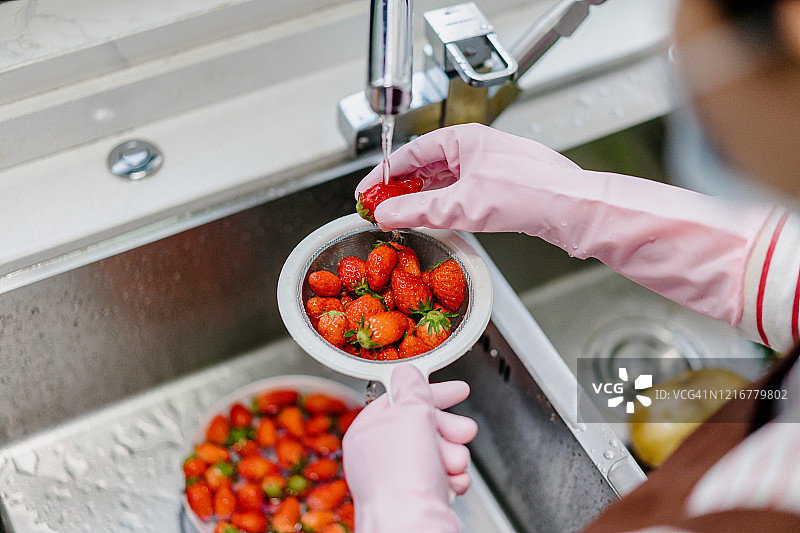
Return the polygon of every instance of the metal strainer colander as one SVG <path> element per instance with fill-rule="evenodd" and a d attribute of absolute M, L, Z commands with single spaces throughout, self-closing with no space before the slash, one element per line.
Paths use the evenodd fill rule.
<path fill-rule="evenodd" d="M 376 361 L 364 359 L 347 353 L 328 343 L 314 328 L 305 310 L 305 302 L 313 295 L 307 283 L 309 274 L 318 270 L 326 270 L 335 273 L 340 259 L 346 256 L 357 256 L 365 259 L 374 242 L 391 240 L 392 235 L 363 220 L 356 213 L 332 221 L 313 232 L 297 245 L 285 262 L 278 280 L 278 303 L 281 316 L 291 336 L 306 352 L 327 367 L 356 378 L 378 381 L 389 391 L 389 378 L 396 361 Z M 492 310 L 492 287 L 489 271 L 477 252 L 460 234 L 450 230 L 433 230 L 425 228 L 399 230 L 404 244 L 416 252 L 423 270 L 452 257 L 462 266 L 467 282 L 467 292 L 465 301 L 453 322 L 453 332 L 446 341 L 432 350 L 416 357 L 400 360 L 413 363 L 427 377 L 430 373 L 447 365 L 462 355 L 476 342 L 487 326 Z"/>

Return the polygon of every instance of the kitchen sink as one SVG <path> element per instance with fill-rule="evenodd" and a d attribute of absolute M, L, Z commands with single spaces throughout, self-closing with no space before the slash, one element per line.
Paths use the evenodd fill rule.
<path fill-rule="evenodd" d="M 6 533 L 125 531 L 189 532 L 181 517 L 181 459 L 186 453 L 186 438 L 207 406 L 236 388 L 259 378 L 290 373 L 325 376 L 363 391 L 366 383 L 330 372 L 300 350 L 288 336 L 277 311 L 276 282 L 284 260 L 301 238 L 328 221 L 353 212 L 353 188 L 376 160 L 370 157 L 306 176 L 303 180 L 250 192 L 188 215 L 180 231 L 0 293 L 0 380 L 5 400 L 0 406 L 0 516 Z M 610 503 L 645 480 L 645 474 L 628 449 L 624 426 L 603 422 L 585 423 L 578 415 L 576 361 L 590 353 L 591 339 L 613 320 L 636 316 L 677 324 L 708 357 L 735 349 L 750 356 L 762 348 L 736 337 L 725 325 L 704 319 L 616 275 L 598 262 L 577 260 L 538 239 L 519 234 L 463 234 L 482 254 L 493 276 L 494 312 L 484 335 L 461 359 L 433 375 L 432 380 L 465 379 L 472 387 L 471 397 L 454 409 L 477 420 L 481 430 L 471 446 L 475 487 L 453 503 L 467 531 L 576 531 Z M 658 177 L 663 122 L 657 119 L 566 153 L 584 167 Z"/>

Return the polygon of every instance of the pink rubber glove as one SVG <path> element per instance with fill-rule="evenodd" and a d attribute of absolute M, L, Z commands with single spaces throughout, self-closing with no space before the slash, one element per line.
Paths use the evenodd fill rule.
<path fill-rule="evenodd" d="M 375 217 L 382 229 L 420 226 L 479 232 L 521 232 L 540 237 L 579 258 L 596 257 L 618 273 L 691 309 L 736 326 L 742 317 L 744 275 L 748 257 L 773 207 L 733 205 L 722 200 L 648 180 L 617 174 L 585 171 L 561 155 L 538 143 L 474 123 L 435 130 L 399 148 L 390 158 L 391 175 L 396 178 L 421 177 L 426 184 L 421 192 L 386 200 L 376 208 Z M 357 194 L 382 179 L 380 166 L 369 173 L 357 187 Z"/>
<path fill-rule="evenodd" d="M 384 394 L 367 406 L 352 423 L 343 440 L 343 459 L 345 474 L 354 501 L 356 530 L 371 533 L 406 533 L 410 531 L 448 533 L 461 531 L 459 521 L 450 505 L 448 487 L 460 495 L 466 491 L 471 481 L 466 470 L 471 456 L 465 444 L 475 438 L 478 426 L 472 419 L 441 411 L 465 399 L 469 393 L 469 386 L 460 380 L 429 385 L 418 369 L 409 363 L 400 363 L 394 370 L 391 378 L 393 405 Z"/>

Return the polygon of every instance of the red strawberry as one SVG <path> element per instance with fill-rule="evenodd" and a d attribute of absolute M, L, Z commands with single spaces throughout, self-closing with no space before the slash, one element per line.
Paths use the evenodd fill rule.
<path fill-rule="evenodd" d="M 304 435 L 304 425 L 303 412 L 297 407 L 292 405 L 284 407 L 276 416 L 275 421 L 278 426 L 286 430 L 291 436 L 298 438 Z"/>
<path fill-rule="evenodd" d="M 342 479 L 319 485 L 310 491 L 306 499 L 306 503 L 309 509 L 314 510 L 334 510 L 342 503 L 348 492 L 348 488 L 346 482 Z"/>
<path fill-rule="evenodd" d="M 336 435 L 329 433 L 324 433 L 324 434 L 312 436 L 306 436 L 303 440 L 303 444 L 321 456 L 326 456 L 337 452 L 341 447 L 341 441 Z"/>
<path fill-rule="evenodd" d="M 276 443 L 276 457 L 281 466 L 287 469 L 293 468 L 302 463 L 306 458 L 306 452 L 302 444 L 294 438 L 287 436 L 281 436 Z"/>
<path fill-rule="evenodd" d="M 412 249 L 398 243 L 392 243 L 392 245 L 397 251 L 398 256 L 397 267 L 417 277 L 421 276 L 421 271 L 419 261 L 416 252 Z"/>
<path fill-rule="evenodd" d="M 308 282 L 311 289 L 315 294 L 321 297 L 332 297 L 340 294 L 342 287 L 341 281 L 338 276 L 328 271 L 321 270 L 313 272 L 309 275 Z"/>
<path fill-rule="evenodd" d="M 234 533 L 239 530 L 230 522 L 225 520 L 217 522 L 217 523 L 212 533 Z M 322 533 L 328 533 L 326 530 Z M 340 533 L 339 531 L 335 533 Z"/>
<path fill-rule="evenodd" d="M 354 529 L 354 526 L 347 529 L 344 524 L 337 522 L 333 522 L 335 523 L 330 524 L 323 529 L 321 533 L 348 533 Z"/>
<path fill-rule="evenodd" d="M 296 403 L 298 399 L 298 395 L 297 391 L 289 389 L 282 389 L 278 390 L 274 390 L 263 393 L 258 396 L 255 401 L 255 405 L 259 412 L 265 414 L 276 414 L 283 406 L 292 405 Z"/>
<path fill-rule="evenodd" d="M 458 315 L 447 313 L 442 310 L 435 309 L 425 313 L 418 323 L 414 332 L 416 337 L 420 338 L 432 348 L 437 346 L 449 337 L 452 326 L 449 319 Z"/>
<path fill-rule="evenodd" d="M 307 412 L 314 414 L 323 414 L 336 415 L 342 413 L 347 409 L 343 401 L 337 398 L 321 393 L 310 393 L 305 397 L 303 405 Z"/>
<path fill-rule="evenodd" d="M 195 455 L 207 464 L 214 464 L 220 461 L 227 461 L 230 456 L 229 451 L 224 447 L 209 442 L 205 442 L 195 446 Z"/>
<path fill-rule="evenodd" d="M 236 528 L 245 533 L 264 533 L 267 529 L 267 521 L 266 516 L 263 512 L 257 511 L 247 511 L 247 512 L 232 513 L 231 521 Z"/>
<path fill-rule="evenodd" d="M 349 328 L 349 320 L 347 316 L 344 312 L 336 311 L 330 311 L 320 316 L 317 325 L 317 329 L 322 337 L 334 346 L 341 349 L 344 345 L 346 341 L 345 334 Z"/>
<path fill-rule="evenodd" d="M 350 320 L 351 324 L 355 324 L 365 318 L 385 310 L 382 301 L 373 295 L 363 295 L 350 303 L 346 308 L 345 313 Z"/>
<path fill-rule="evenodd" d="M 234 469 L 231 464 L 223 461 L 209 466 L 204 473 L 203 477 L 211 491 L 217 491 L 223 487 L 230 486 L 232 482 L 232 477 L 234 473 Z"/>
<path fill-rule="evenodd" d="M 348 256 L 341 259 L 337 267 L 337 274 L 341 281 L 342 285 L 346 290 L 353 291 L 360 287 L 364 287 L 366 278 L 366 264 L 364 260 L 358 257 Z"/>
<path fill-rule="evenodd" d="M 315 414 L 305 422 L 305 433 L 311 435 L 317 435 L 329 431 L 332 425 L 332 420 L 328 415 L 322 414 Z"/>
<path fill-rule="evenodd" d="M 277 438 L 277 429 L 274 423 L 270 418 L 264 417 L 259 422 L 258 426 L 256 427 L 255 440 L 261 446 L 267 448 L 273 446 Z"/>
<path fill-rule="evenodd" d="M 208 485 L 203 481 L 197 481 L 186 487 L 185 492 L 189 506 L 194 511 L 197 516 L 203 520 L 208 520 L 213 514 L 212 492 Z"/>
<path fill-rule="evenodd" d="M 390 280 L 391 274 L 397 263 L 397 252 L 390 244 L 382 242 L 378 242 L 368 256 L 366 262 L 366 275 L 368 283 L 370 289 L 376 292 L 380 292 L 386 287 Z"/>
<path fill-rule="evenodd" d="M 303 470 L 303 476 L 310 480 L 315 482 L 322 481 L 327 481 L 333 479 L 337 476 L 339 469 L 339 464 L 335 459 L 325 458 L 321 458 L 307 465 Z"/>
<path fill-rule="evenodd" d="M 237 402 L 232 405 L 230 409 L 230 420 L 232 425 L 237 428 L 249 428 L 252 424 L 253 416 L 250 410 L 241 403 Z"/>
<path fill-rule="evenodd" d="M 230 423 L 223 415 L 219 414 L 212 418 L 207 427 L 206 432 L 206 439 L 210 442 L 220 445 L 224 445 L 227 441 L 230 431 Z"/>
<path fill-rule="evenodd" d="M 394 302 L 394 298 L 393 293 L 391 287 L 389 287 L 380 294 L 384 304 L 385 309 L 390 311 L 396 309 Z"/>
<path fill-rule="evenodd" d="M 236 442 L 232 446 L 234 451 L 241 457 L 247 457 L 261 454 L 257 443 L 252 440 L 246 438 L 242 438 Z"/>
<path fill-rule="evenodd" d="M 361 346 L 369 349 L 385 347 L 397 341 L 402 337 L 406 330 L 407 318 L 404 314 L 398 311 L 385 311 L 373 315 L 363 320 L 355 334 L 355 340 Z"/>
<path fill-rule="evenodd" d="M 375 208 L 382 202 L 387 199 L 393 197 L 421 191 L 424 182 L 419 178 L 408 178 L 401 180 L 393 181 L 387 184 L 381 182 L 367 189 L 358 195 L 358 199 L 356 205 L 356 210 L 362 218 L 371 222 L 375 223 L 374 214 Z"/>
<path fill-rule="evenodd" d="M 374 360 L 385 361 L 391 360 L 395 360 L 399 359 L 399 353 L 398 348 L 391 344 L 375 350 L 374 353 Z"/>
<path fill-rule="evenodd" d="M 337 520 L 341 521 L 345 525 L 352 530 L 355 528 L 354 521 L 354 506 L 352 502 L 346 502 L 339 507 L 335 512 Z"/>
<path fill-rule="evenodd" d="M 230 518 L 233 512 L 236 508 L 236 497 L 230 487 L 221 487 L 214 495 L 214 513 L 219 518 Z"/>
<path fill-rule="evenodd" d="M 424 311 L 432 306 L 432 295 L 430 290 L 420 277 L 417 277 L 396 268 L 392 273 L 391 278 L 391 287 L 393 292 L 395 307 L 402 313 L 409 314 Z"/>
<path fill-rule="evenodd" d="M 183 467 L 183 471 L 187 479 L 192 478 L 196 478 L 202 475 L 205 470 L 206 470 L 207 466 L 205 462 L 195 456 L 191 456 L 184 461 Z"/>
<path fill-rule="evenodd" d="M 432 348 L 427 342 L 422 339 L 415 336 L 406 336 L 401 342 L 399 346 L 399 357 L 402 359 L 413 357 L 431 350 Z"/>
<path fill-rule="evenodd" d="M 272 527 L 276 533 L 294 533 L 297 529 L 301 515 L 301 506 L 299 500 L 294 497 L 288 497 L 281 502 L 278 508 L 275 512 L 272 519 Z"/>
<path fill-rule="evenodd" d="M 306 303 L 306 309 L 309 317 L 315 328 L 319 318 L 323 313 L 331 311 L 344 311 L 344 306 L 341 301 L 336 298 L 330 297 L 311 297 Z"/>
<path fill-rule="evenodd" d="M 258 455 L 241 458 L 237 466 L 237 472 L 241 478 L 252 480 L 260 480 L 268 474 L 275 473 L 280 470 L 277 466 L 265 457 Z"/>
<path fill-rule="evenodd" d="M 246 511 L 260 511 L 264 500 L 264 496 L 260 484 L 247 483 L 238 488 L 236 495 L 240 509 Z"/>
<path fill-rule="evenodd" d="M 456 311 L 460 308 L 464 301 L 466 292 L 466 282 L 464 274 L 459 264 L 454 260 L 450 259 L 432 268 L 430 276 L 430 286 L 434 296 L 445 308 L 451 311 Z"/>
<path fill-rule="evenodd" d="M 302 531 L 309 533 L 322 533 L 325 527 L 335 522 L 335 516 L 333 511 L 327 510 L 317 510 L 315 511 L 309 511 L 303 514 L 300 520 L 302 527 Z"/>
<path fill-rule="evenodd" d="M 361 410 L 361 408 L 356 408 L 348 411 L 342 414 L 339 418 L 337 422 L 337 428 L 343 436 L 349 428 L 355 418 L 357 417 Z"/>

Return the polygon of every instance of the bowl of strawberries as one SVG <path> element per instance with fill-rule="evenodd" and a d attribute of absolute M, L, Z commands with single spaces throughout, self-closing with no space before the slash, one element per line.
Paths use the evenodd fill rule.
<path fill-rule="evenodd" d="M 182 466 L 186 484 L 183 501 L 187 518 L 197 533 L 293 533 L 300 531 L 319 533 L 352 533 L 354 529 L 353 505 L 344 476 L 341 459 L 341 439 L 364 404 L 358 393 L 340 383 L 314 376 L 291 375 L 269 378 L 251 384 L 223 398 L 201 419 Z"/>
<path fill-rule="evenodd" d="M 292 336 L 305 351 L 325 365 L 350 376 L 387 383 L 394 363 L 408 361 L 416 365 L 426 376 L 464 354 L 479 338 L 489 321 L 492 304 L 492 289 L 489 271 L 475 248 L 457 231 L 421 228 L 405 229 L 387 233 L 356 215 L 348 215 L 324 225 L 301 241 L 289 256 L 279 277 L 278 302 L 283 321 Z"/>

